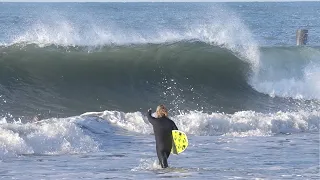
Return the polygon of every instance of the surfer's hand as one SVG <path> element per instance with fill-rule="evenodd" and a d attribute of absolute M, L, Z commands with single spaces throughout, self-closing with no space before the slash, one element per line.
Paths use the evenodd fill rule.
<path fill-rule="evenodd" d="M 151 113 L 152 111 L 151 107 L 150 109 L 149 107 L 148 112 Z"/>

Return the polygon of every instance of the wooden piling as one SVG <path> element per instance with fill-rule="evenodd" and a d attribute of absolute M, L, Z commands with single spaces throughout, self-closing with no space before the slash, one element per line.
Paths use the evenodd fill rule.
<path fill-rule="evenodd" d="M 297 46 L 306 45 L 307 43 L 308 34 L 308 30 L 304 29 L 298 29 L 296 33 L 296 38 Z"/>

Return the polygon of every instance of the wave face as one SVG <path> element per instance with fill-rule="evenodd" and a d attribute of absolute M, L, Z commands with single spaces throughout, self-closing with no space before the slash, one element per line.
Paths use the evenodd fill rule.
<path fill-rule="evenodd" d="M 224 4 L 152 4 L 147 3 L 136 7 L 131 4 L 94 4 L 88 3 L 68 4 L 29 4 L 16 16 L 10 13 L 10 9 L 19 9 L 17 4 L 4 3 L 1 7 L 3 22 L 0 26 L 0 115 L 7 118 L 15 116 L 32 116 L 37 112 L 53 117 L 73 115 L 89 111 L 106 110 L 114 110 L 124 112 L 134 112 L 143 110 L 161 103 L 168 105 L 174 114 L 193 111 L 234 113 L 240 111 L 270 112 L 298 110 L 319 110 L 320 89 L 319 80 L 319 47 L 312 45 L 308 47 L 259 46 L 260 40 L 253 32 L 260 31 L 263 24 L 255 26 L 256 17 L 236 13 Z M 285 42 L 282 35 L 270 41 Z M 270 34 L 265 30 L 261 36 L 269 38 Z M 125 10 L 126 14 L 121 13 L 120 9 Z M 154 17 L 151 22 L 149 17 Z"/>
<path fill-rule="evenodd" d="M 243 95 L 254 90 L 246 83 L 250 68 L 249 64 L 242 61 L 226 49 L 215 47 L 199 42 L 177 42 L 179 43 L 120 46 L 107 46 L 92 52 L 87 52 L 85 47 L 38 47 L 34 45 L 29 45 L 23 48 L 15 46 L 2 47 L 1 66 L 2 77 L 1 82 L 2 89 L 7 92 L 4 97 L 8 103 L 13 102 L 18 99 L 23 102 L 29 102 L 40 103 L 34 107 L 46 106 L 59 106 L 64 103 L 71 103 L 87 104 L 86 109 L 92 105 L 105 104 L 108 108 L 117 107 L 125 109 L 133 109 L 137 107 L 144 107 L 146 102 L 151 103 L 158 102 L 183 104 L 183 101 L 189 101 L 196 105 L 202 102 L 210 102 L 218 97 L 237 96 Z"/>
<path fill-rule="evenodd" d="M 260 68 L 255 70 L 249 62 L 228 49 L 196 41 L 166 43 L 112 46 L 104 46 L 94 50 L 79 46 L 73 47 L 26 45 L 28 46 L 14 45 L 1 47 L 0 68 L 2 75 L 0 80 L 2 96 L 1 106 L 4 111 L 8 108 L 24 109 L 26 113 L 41 110 L 77 112 L 100 109 L 134 111 L 160 103 L 170 104 L 175 112 L 182 110 L 200 110 L 234 112 L 241 110 L 250 110 L 259 111 L 267 106 L 269 110 L 284 110 L 297 108 L 303 106 L 318 107 L 319 103 L 319 63 L 316 58 L 320 50 L 316 48 L 262 48 Z"/>

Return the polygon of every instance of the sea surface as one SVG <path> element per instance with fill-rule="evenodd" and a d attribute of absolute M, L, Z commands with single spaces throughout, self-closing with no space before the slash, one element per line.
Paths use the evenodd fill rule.
<path fill-rule="evenodd" d="M 320 93 L 320 2 L 252 3 L 6 3 L 0 2 L 0 179 L 151 179 L 320 179 L 319 153 Z M 163 169 L 158 165 L 152 126 L 147 122 L 146 113 L 148 108 L 155 110 L 160 103 L 168 106 L 170 118 L 189 136 L 189 148 L 180 155 L 170 155 L 169 168 Z M 306 46 L 296 46 L 296 33 L 298 29 L 308 29 L 308 40 Z M 33 119 L 37 114 L 39 119 Z"/>

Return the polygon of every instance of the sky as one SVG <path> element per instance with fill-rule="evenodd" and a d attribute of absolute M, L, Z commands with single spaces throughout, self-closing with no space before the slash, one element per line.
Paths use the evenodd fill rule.
<path fill-rule="evenodd" d="M 279 2 L 298 1 L 320 1 L 320 0 L 0 0 L 0 2 L 147 2 L 182 2 L 180 1 L 185 2 L 258 2 L 256 1 L 263 2 Z"/>

